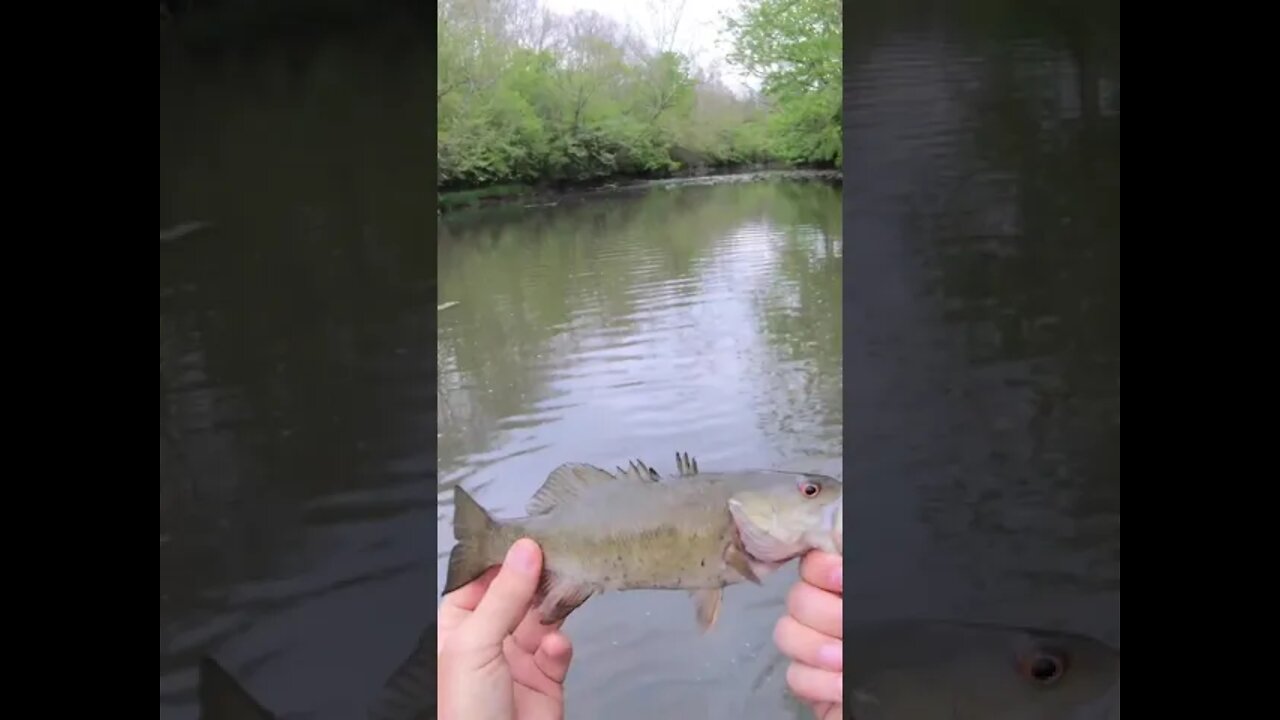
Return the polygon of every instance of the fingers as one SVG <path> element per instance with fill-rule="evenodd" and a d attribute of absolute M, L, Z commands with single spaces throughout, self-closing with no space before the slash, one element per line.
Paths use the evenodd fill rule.
<path fill-rule="evenodd" d="M 573 649 L 569 639 L 559 632 L 553 632 L 543 638 L 534 656 L 534 661 L 538 668 L 548 677 L 557 683 L 562 684 L 565 680 L 572 659 Z"/>
<path fill-rule="evenodd" d="M 808 583 L 822 589 L 843 595 L 843 581 L 842 572 L 843 560 L 840 556 L 815 550 L 806 554 L 800 563 L 800 575 Z"/>
<path fill-rule="evenodd" d="M 489 569 L 477 579 L 443 596 L 440 613 L 461 611 L 469 613 L 474 610 L 484 595 L 499 570 L 498 566 Z"/>
<path fill-rule="evenodd" d="M 843 601 L 840 595 L 824 591 L 806 583 L 795 583 L 788 595 L 786 605 L 788 614 L 800 623 L 822 634 L 835 638 L 842 638 Z"/>
<path fill-rule="evenodd" d="M 537 587 L 542 561 L 540 548 L 531 539 L 520 539 L 509 550 L 501 568 L 490 584 L 468 622 L 469 626 L 475 628 L 472 639 L 475 643 L 498 645 L 515 629 L 527 612 Z"/>
<path fill-rule="evenodd" d="M 498 571 L 496 567 L 490 569 L 474 581 L 444 596 L 438 612 L 437 625 L 437 653 L 442 652 L 446 639 L 466 620 L 480 600 Z"/>
<path fill-rule="evenodd" d="M 535 661 L 533 654 L 526 652 L 515 644 L 514 639 L 510 636 L 503 642 L 502 653 L 511 675 L 512 680 L 542 695 L 550 695 L 557 692 L 560 686 L 550 678 L 540 669 Z"/>
<path fill-rule="evenodd" d="M 510 669 L 513 680 L 539 694 L 552 698 L 562 696 L 564 682 L 572 656 L 572 646 L 566 637 L 558 633 L 553 633 L 545 638 L 535 653 L 529 653 L 518 647 L 512 637 L 508 637 L 503 646 L 503 653 Z"/>
<path fill-rule="evenodd" d="M 793 662 L 788 668 L 786 676 L 788 686 L 794 694 L 804 700 L 814 703 L 830 702 L 835 703 L 843 703 L 843 682 L 842 673 L 819 669 L 800 663 Z"/>
<path fill-rule="evenodd" d="M 564 619 L 548 625 L 542 625 L 539 613 L 530 609 L 513 633 L 514 640 L 519 647 L 530 655 L 534 654 L 545 637 L 559 629 L 563 623 Z"/>
<path fill-rule="evenodd" d="M 843 561 L 840 556 L 813 550 L 802 559 L 800 567 L 802 582 L 796 583 L 788 594 L 786 605 L 788 613 L 775 626 L 774 641 L 782 653 L 793 660 L 787 670 L 787 684 L 795 695 L 813 704 L 820 717 L 826 713 L 828 703 L 843 703 L 843 664 L 842 631 L 843 609 Z"/>
<path fill-rule="evenodd" d="M 792 660 L 811 667 L 835 671 L 842 671 L 842 642 L 824 635 L 802 624 L 790 616 L 785 616 L 776 623 L 773 637 L 775 643 L 781 652 Z"/>

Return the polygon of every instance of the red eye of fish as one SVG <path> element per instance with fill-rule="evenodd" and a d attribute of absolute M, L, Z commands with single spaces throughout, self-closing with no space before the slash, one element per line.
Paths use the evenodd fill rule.
<path fill-rule="evenodd" d="M 1024 663 L 1023 672 L 1030 678 L 1042 684 L 1050 684 L 1062 676 L 1065 666 L 1063 660 L 1053 655 L 1047 654 L 1037 654 Z"/>
<path fill-rule="evenodd" d="M 821 486 L 813 482 L 805 481 L 800 484 L 800 489 L 803 495 L 810 498 L 815 497 L 821 492 Z"/>

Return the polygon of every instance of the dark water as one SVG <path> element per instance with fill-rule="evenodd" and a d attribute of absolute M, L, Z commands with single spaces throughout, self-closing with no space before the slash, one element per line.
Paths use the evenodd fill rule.
<path fill-rule="evenodd" d="M 847 549 L 846 611 L 859 618 L 914 612 L 1027 622 L 1089 631 L 1120 642 L 1119 52 L 1118 27 L 1085 6 L 1055 11 L 1030 5 L 983 16 L 979 2 L 965 9 L 913 9 L 879 17 L 874 32 L 849 32 L 855 61 L 845 66 L 846 153 L 844 211 L 847 262 L 844 319 Z M 864 18 L 852 13 L 847 28 Z"/>
<path fill-rule="evenodd" d="M 696 455 L 702 468 L 801 466 L 839 475 L 841 438 L 841 222 L 839 189 L 828 184 L 782 180 L 708 185 L 670 185 L 449 223 L 442 227 L 439 300 L 459 302 L 439 318 L 440 434 L 439 586 L 443 583 L 452 536 L 452 486 L 462 484 L 498 516 L 516 516 L 553 467 L 570 459 L 611 468 L 636 456 L 669 473 L 678 449 Z M 700 638 L 689 594 L 657 591 L 610 594 L 588 601 L 564 625 L 576 648 L 568 701 L 571 718 L 720 717 L 777 718 L 786 708 L 770 638 L 795 568 L 760 587 L 732 588 L 715 632 Z"/>
<path fill-rule="evenodd" d="M 279 54 L 207 64 L 162 62 L 160 112 L 160 228 L 195 220 L 211 226 L 160 247 L 160 717 L 194 718 L 195 664 L 202 653 L 214 654 L 271 708 L 300 717 L 363 718 L 362 708 L 434 617 L 428 547 L 434 523 L 433 414 L 434 212 L 422 201 L 431 181 L 423 118 L 430 118 L 429 55 L 383 55 L 349 45 L 333 45 L 305 54 Z"/>

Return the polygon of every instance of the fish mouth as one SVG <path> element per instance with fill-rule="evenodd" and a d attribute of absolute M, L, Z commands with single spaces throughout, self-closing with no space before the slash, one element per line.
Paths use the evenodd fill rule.
<path fill-rule="evenodd" d="M 823 509 L 821 519 L 821 525 L 822 529 L 834 534 L 841 529 L 843 502 L 832 502 Z"/>
<path fill-rule="evenodd" d="M 817 549 L 842 556 L 843 552 L 843 503 L 836 500 L 823 508 L 817 528 L 806 533 L 806 541 Z"/>
<path fill-rule="evenodd" d="M 831 535 L 837 554 L 843 556 L 843 502 L 838 503 L 831 532 Z"/>

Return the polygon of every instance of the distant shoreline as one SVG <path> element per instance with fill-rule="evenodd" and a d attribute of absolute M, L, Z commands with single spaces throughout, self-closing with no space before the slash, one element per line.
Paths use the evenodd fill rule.
<path fill-rule="evenodd" d="M 719 169 L 706 172 L 677 174 L 660 178 L 621 176 L 606 177 L 589 183 L 570 183 L 542 186 L 520 185 L 505 185 L 438 193 L 438 214 L 444 215 L 496 206 L 522 205 L 526 207 L 551 206 L 565 200 L 605 192 L 667 186 L 707 185 L 766 180 L 770 179 L 836 182 L 842 181 L 842 172 L 837 169 L 809 169 L 790 166 L 755 165 Z"/>

